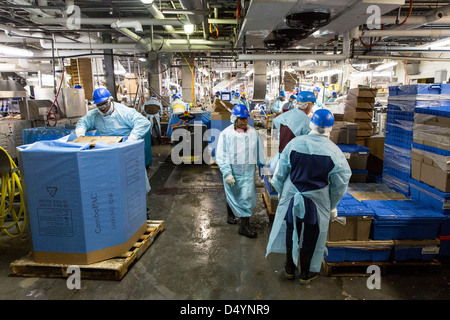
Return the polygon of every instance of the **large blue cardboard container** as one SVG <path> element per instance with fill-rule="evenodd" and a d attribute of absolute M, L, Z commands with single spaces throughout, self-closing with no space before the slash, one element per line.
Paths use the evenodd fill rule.
<path fill-rule="evenodd" d="M 131 247 L 146 230 L 146 197 L 144 144 L 144 140 L 111 144 L 97 143 L 94 149 L 90 149 L 89 144 L 64 142 L 60 140 L 38 141 L 17 148 L 20 168 L 26 196 L 27 211 L 29 215 L 34 260 L 38 262 L 72 264 L 89 264 L 117 256 L 127 252 Z"/>

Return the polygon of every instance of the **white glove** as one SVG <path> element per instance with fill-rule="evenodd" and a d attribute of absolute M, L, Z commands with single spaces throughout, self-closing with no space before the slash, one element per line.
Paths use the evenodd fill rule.
<path fill-rule="evenodd" d="M 231 186 L 234 186 L 235 182 L 235 180 L 232 174 L 228 174 L 225 179 L 225 182 Z"/>
<path fill-rule="evenodd" d="M 330 212 L 330 221 L 332 221 L 336 220 L 336 219 L 338 216 L 338 212 L 336 208 L 334 210 L 333 208 Z"/>
<path fill-rule="evenodd" d="M 138 140 L 138 138 L 134 133 L 130 133 L 130 134 L 127 140 L 132 141 Z"/>
<path fill-rule="evenodd" d="M 86 136 L 85 135 L 86 131 L 84 130 L 86 129 L 84 129 L 80 127 L 81 128 L 76 128 L 75 133 L 78 137 Z"/>

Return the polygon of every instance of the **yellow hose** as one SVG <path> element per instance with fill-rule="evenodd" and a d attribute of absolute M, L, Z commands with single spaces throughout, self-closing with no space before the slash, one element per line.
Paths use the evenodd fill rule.
<path fill-rule="evenodd" d="M 9 171 L 1 173 L 1 185 L 0 208 L 0 236 L 3 232 L 14 239 L 22 235 L 26 227 L 27 218 L 25 212 L 25 206 L 22 187 L 20 180 L 20 171 L 16 170 L 17 166 L 6 151 L 0 147 L 0 151 L 3 151 L 4 155 L 0 152 L 0 156 L 7 156 L 9 160 L 11 169 Z M 16 196 L 20 196 L 20 208 L 18 213 L 14 207 L 14 200 Z M 5 219 L 9 214 L 13 221 L 7 221 L 5 224 Z M 19 222 L 23 217 L 23 223 Z M 7 199 L 9 203 L 7 205 Z"/>

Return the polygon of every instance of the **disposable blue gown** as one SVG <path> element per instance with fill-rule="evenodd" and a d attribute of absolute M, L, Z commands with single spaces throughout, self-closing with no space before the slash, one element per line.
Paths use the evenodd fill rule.
<path fill-rule="evenodd" d="M 277 97 L 272 104 L 270 109 L 271 111 L 271 113 L 282 113 L 282 108 L 285 103 L 286 103 L 285 101 L 281 101 L 280 97 Z"/>
<path fill-rule="evenodd" d="M 216 150 L 216 161 L 221 171 L 224 181 L 224 185 L 227 201 L 236 217 L 250 217 L 252 214 L 252 210 L 256 205 L 255 172 L 255 165 L 262 166 L 265 164 L 263 145 L 257 132 L 253 127 L 249 126 L 246 132 L 239 132 L 234 129 L 233 124 L 226 128 L 220 133 Z M 231 186 L 225 182 L 225 177 L 231 173 L 235 179 L 235 185 Z"/>
<path fill-rule="evenodd" d="M 158 105 L 160 108 L 159 112 L 158 113 L 153 115 L 147 114 L 145 112 L 145 107 L 144 109 L 144 113 L 146 117 L 150 122 L 152 125 L 153 127 L 153 119 L 156 119 L 158 130 L 159 133 L 161 133 L 161 130 L 160 119 L 162 115 L 162 106 L 160 102 L 156 100 L 152 99 L 148 100 L 144 105 L 144 106 L 150 104 Z"/>
<path fill-rule="evenodd" d="M 288 127 L 296 137 L 308 134 L 311 130 L 309 126 L 310 122 L 310 119 L 304 112 L 297 108 L 288 111 L 277 116 L 273 121 L 273 127 L 278 130 L 278 141 L 280 141 L 279 136 L 281 125 L 284 125 Z M 278 152 L 276 155 L 272 157 L 268 164 L 268 169 L 270 173 L 274 171 L 280 155 Z"/>
<path fill-rule="evenodd" d="M 185 102 L 180 99 L 176 99 L 171 102 L 170 109 L 170 116 L 166 135 L 171 137 L 172 133 L 172 126 L 175 125 L 179 124 L 183 124 L 182 120 L 178 118 L 178 115 L 184 112 L 185 111 L 189 111 L 190 109 L 189 104 Z M 184 110 L 181 110 L 183 109 L 179 107 L 184 105 Z M 174 106 L 175 108 L 175 113 L 174 110 Z"/>
<path fill-rule="evenodd" d="M 83 117 L 78 120 L 76 127 L 84 128 L 86 132 L 90 130 L 97 130 L 100 136 L 122 136 L 127 137 L 132 133 L 137 136 L 138 139 L 143 139 L 147 131 L 151 129 L 151 122 L 134 109 L 113 101 L 110 108 L 114 108 L 113 112 L 109 115 L 103 116 L 97 108 L 91 110 Z M 146 179 L 146 190 L 148 193 L 151 189 L 148 179 Z"/>
<path fill-rule="evenodd" d="M 310 268 L 310 272 L 320 272 L 321 265 L 324 253 L 330 217 L 330 210 L 335 209 L 346 192 L 351 175 L 351 171 L 347 161 L 341 150 L 325 136 L 311 134 L 296 137 L 286 146 L 281 155 L 271 182 L 273 186 L 281 196 L 277 209 L 267 247 L 266 256 L 271 252 L 286 253 L 286 223 L 285 219 L 288 209 L 292 211 L 293 217 L 304 220 L 306 211 L 315 213 L 312 215 L 319 227 L 319 234 L 312 258 Z M 297 230 L 297 224 L 294 222 L 294 231 L 292 236 L 293 244 L 292 252 L 293 260 L 297 265 L 300 246 Z M 303 198 L 311 199 L 307 201 Z"/>

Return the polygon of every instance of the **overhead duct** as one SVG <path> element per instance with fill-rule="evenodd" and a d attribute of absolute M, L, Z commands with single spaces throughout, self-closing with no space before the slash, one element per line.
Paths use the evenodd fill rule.
<path fill-rule="evenodd" d="M 204 15 L 192 15 L 188 14 L 186 16 L 189 22 L 194 25 L 202 24 L 203 28 L 203 32 L 204 38 L 207 38 L 209 34 L 207 31 L 208 29 L 208 19 L 206 14 Z M 179 0 L 180 3 L 183 9 L 194 11 L 200 11 L 205 10 L 204 1 L 202 0 Z"/>
<path fill-rule="evenodd" d="M 253 87 L 254 89 L 253 96 L 252 100 L 254 101 L 261 100 L 259 101 L 264 101 L 266 93 L 267 73 L 267 65 L 266 61 L 255 61 L 254 66 Z"/>
<path fill-rule="evenodd" d="M 369 7 L 372 6 L 376 6 L 379 10 L 381 16 L 404 5 L 405 0 L 359 0 L 355 1 L 349 1 L 347 6 L 343 8 L 337 13 L 332 16 L 330 22 L 324 26 L 317 29 L 312 35 L 305 39 L 294 43 L 298 46 L 313 48 L 318 45 L 322 44 L 332 39 L 338 35 L 344 33 L 362 25 L 367 24 L 368 20 L 373 14 Z"/>
<path fill-rule="evenodd" d="M 153 2 L 152 4 L 148 5 L 146 5 L 146 7 L 155 18 L 162 21 L 166 20 L 166 17 L 164 15 Z M 172 25 L 168 24 L 164 24 L 163 26 L 175 39 L 179 39 L 181 38 L 178 34 L 174 33 L 175 30 Z"/>
<path fill-rule="evenodd" d="M 162 20 L 145 17 L 138 17 L 134 18 L 119 18 L 124 23 L 137 21 L 143 26 L 161 26 L 165 25 L 178 26 L 183 26 L 183 21 L 178 19 L 166 19 L 166 18 Z M 115 18 L 90 18 L 81 17 L 79 20 L 80 25 L 110 25 L 118 20 Z M 31 17 L 32 22 L 44 25 L 58 25 L 63 24 L 67 22 L 67 18 L 51 18 L 35 17 Z"/>
<path fill-rule="evenodd" d="M 238 56 L 238 60 L 243 61 L 268 61 L 279 60 L 283 61 L 294 60 L 318 60 L 323 61 L 344 60 L 349 57 L 349 45 L 350 47 L 349 33 L 347 32 L 344 36 L 343 45 L 343 49 L 341 54 L 330 54 L 332 55 L 324 54 L 241 54 Z"/>
<path fill-rule="evenodd" d="M 360 30 L 356 32 L 356 37 L 436 37 L 434 38 L 441 37 L 450 37 L 450 29 L 425 29 L 403 30 L 397 30 L 366 30 L 362 31 Z"/>

